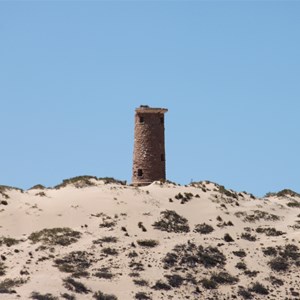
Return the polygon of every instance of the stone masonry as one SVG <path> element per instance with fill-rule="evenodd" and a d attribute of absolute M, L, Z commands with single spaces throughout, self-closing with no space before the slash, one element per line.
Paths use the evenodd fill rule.
<path fill-rule="evenodd" d="M 134 143 L 133 166 L 132 185 L 147 185 L 157 180 L 166 180 L 166 165 L 165 150 L 164 127 L 164 115 L 168 110 L 164 108 L 153 108 L 146 106 L 141 106 L 135 110 L 135 128 Z"/>

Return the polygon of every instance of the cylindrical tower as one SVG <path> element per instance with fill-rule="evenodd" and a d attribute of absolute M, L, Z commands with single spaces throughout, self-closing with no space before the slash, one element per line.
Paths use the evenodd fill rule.
<path fill-rule="evenodd" d="M 153 181 L 166 179 L 166 164 L 165 151 L 164 128 L 164 115 L 168 110 L 164 108 L 150 108 L 152 107 L 142 105 L 135 110 L 135 128 L 134 143 L 133 166 L 132 185 L 144 185 L 151 184 Z"/>

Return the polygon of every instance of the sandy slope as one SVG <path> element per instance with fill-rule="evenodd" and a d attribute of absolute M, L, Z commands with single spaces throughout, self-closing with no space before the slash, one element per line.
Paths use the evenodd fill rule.
<path fill-rule="evenodd" d="M 296 194 L 273 195 L 259 200 L 250 194 L 228 191 L 213 183 L 203 182 L 188 186 L 154 183 L 150 186 L 138 188 L 119 184 L 105 184 L 102 180 L 88 179 L 88 186 L 80 182 L 56 189 L 34 189 L 23 191 L 3 188 L 0 197 L 0 253 L 0 299 L 30 299 L 33 291 L 45 296 L 36 299 L 92 299 L 95 292 L 100 291 L 106 294 L 113 294 L 119 299 L 236 299 L 284 299 L 300 299 L 300 253 L 297 249 L 300 245 L 300 207 L 289 207 L 287 203 L 299 203 L 300 199 Z M 29 238 L 31 233 L 39 231 L 46 228 L 71 228 L 81 236 L 69 245 L 64 246 L 54 243 L 40 242 L 34 243 Z M 162 218 L 161 212 L 166 210 L 175 211 L 178 215 L 187 219 L 189 231 L 183 232 L 169 232 L 154 228 L 153 224 Z M 224 261 L 213 262 L 209 266 L 210 257 L 205 257 L 210 246 L 218 250 L 218 259 L 224 255 Z M 287 264 L 286 270 L 280 271 L 272 270 L 269 263 L 274 257 Z M 203 223 L 210 225 L 215 230 L 208 234 L 194 233 L 195 225 Z M 219 282 L 220 278 L 210 280 L 205 284 L 204 280 L 220 272 L 227 272 L 227 280 L 233 282 Z M 63 284 L 66 277 L 81 283 L 87 288 L 76 291 L 74 286 Z M 158 245 L 151 247 L 143 247 L 138 244 L 139 240 L 156 240 Z M 4 238 L 10 237 L 19 241 L 14 245 L 6 245 Z M 266 233 L 256 233 L 257 227 L 277 229 Z M 179 193 L 185 197 L 185 193 L 191 193 L 187 202 L 175 198 Z M 257 282 L 261 283 L 269 295 L 258 294 L 264 289 L 252 285 Z M 67 263 L 58 260 L 69 256 L 73 252 L 73 261 Z M 272 256 L 263 252 L 268 246 L 277 253 Z M 116 241 L 100 241 L 104 237 L 116 237 Z M 229 242 L 224 240 L 224 234 L 229 234 L 233 241 Z M 167 252 L 175 259 L 166 263 Z M 98 278 L 104 274 L 111 274 L 112 278 Z M 241 236 L 252 237 L 256 237 L 255 241 L 245 239 Z M 174 247 L 181 244 L 185 246 L 174 251 Z M 98 299 L 115 299 L 102 297 L 98 295 Z M 158 280 L 164 283 L 154 286 Z M 215 284 L 215 288 L 209 288 L 210 284 Z M 200 252 L 198 245 L 203 246 Z M 289 248 L 285 245 L 296 245 Z"/>

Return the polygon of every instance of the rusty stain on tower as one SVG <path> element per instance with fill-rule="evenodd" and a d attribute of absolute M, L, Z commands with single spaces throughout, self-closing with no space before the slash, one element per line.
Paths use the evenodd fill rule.
<path fill-rule="evenodd" d="M 166 180 L 166 162 L 165 149 L 164 126 L 164 115 L 168 110 L 164 108 L 154 108 L 144 105 L 142 105 L 135 110 L 135 119 L 134 142 L 133 167 L 132 185 L 147 185 L 158 180 Z"/>

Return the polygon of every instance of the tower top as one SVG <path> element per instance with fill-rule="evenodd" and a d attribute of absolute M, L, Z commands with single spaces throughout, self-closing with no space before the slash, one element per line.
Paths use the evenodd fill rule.
<path fill-rule="evenodd" d="M 165 113 L 169 110 L 168 109 L 164 108 L 156 108 L 150 107 L 147 105 L 142 105 L 139 107 L 135 109 L 136 113 Z"/>

